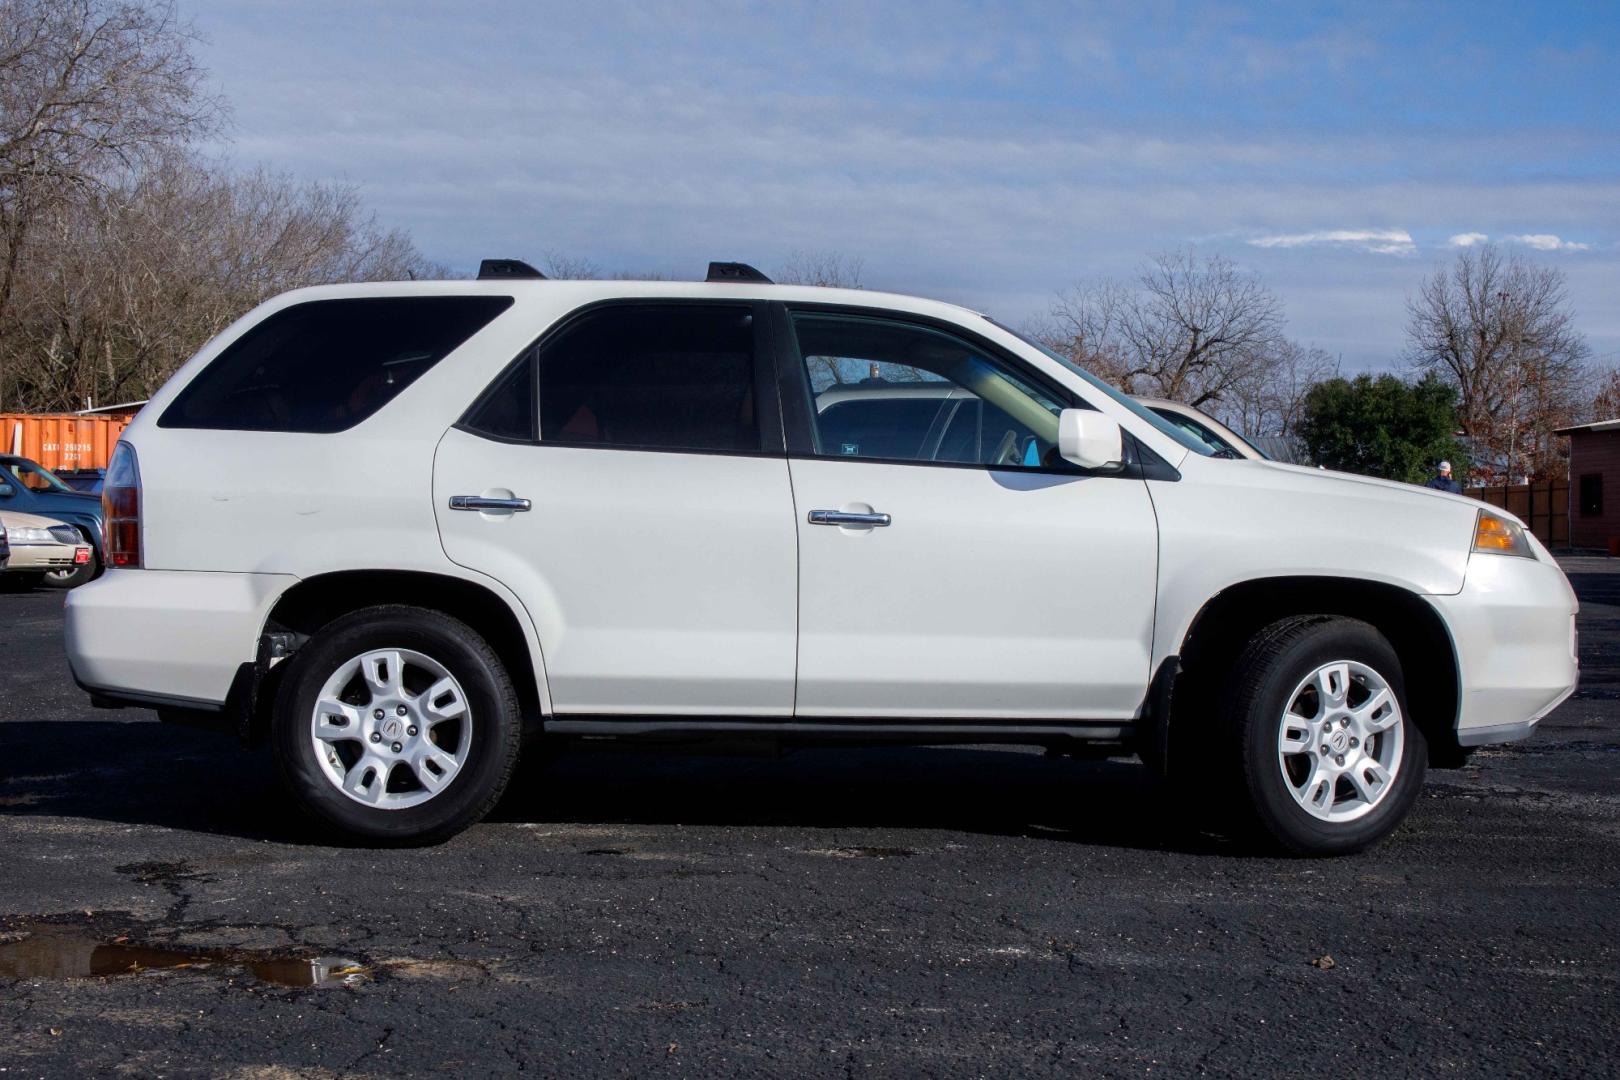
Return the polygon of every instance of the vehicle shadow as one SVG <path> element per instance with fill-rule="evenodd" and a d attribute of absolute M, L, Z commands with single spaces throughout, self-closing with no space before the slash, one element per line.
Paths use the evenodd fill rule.
<path fill-rule="evenodd" d="M 1137 761 L 1096 761 L 1054 757 L 1024 747 L 799 747 L 776 757 L 765 753 L 719 755 L 693 750 L 657 750 L 621 747 L 568 753 L 523 771 L 492 819 L 575 823 L 722 825 L 959 830 L 979 834 L 1039 837 L 1111 846 L 1180 851 L 1231 851 L 1231 845 L 1187 828 L 1169 802 L 1165 788 Z"/>
<path fill-rule="evenodd" d="M 680 749 L 583 749 L 552 755 L 530 754 L 490 821 L 507 823 L 656 824 L 830 828 L 940 829 L 1147 849 L 1231 853 L 1232 845 L 1185 827 L 1146 768 L 1128 761 L 1078 761 L 1020 748 L 800 748 L 778 757 L 755 753 L 703 753 Z M 140 824 L 294 844 L 331 845 L 330 834 L 306 821 L 284 796 L 267 751 L 244 749 L 230 736 L 140 721 L 0 722 L 0 814 L 62 816 L 123 824 Z"/>

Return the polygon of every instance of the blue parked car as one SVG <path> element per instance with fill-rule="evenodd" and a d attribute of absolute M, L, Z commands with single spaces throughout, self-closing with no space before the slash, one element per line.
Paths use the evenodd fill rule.
<path fill-rule="evenodd" d="M 74 470 L 54 470 L 54 474 L 68 486 L 77 492 L 101 496 L 105 475 L 105 469 L 76 469 Z"/>
<path fill-rule="evenodd" d="M 0 509 L 33 514 L 55 519 L 73 526 L 89 541 L 93 553 L 89 562 L 77 568 L 49 573 L 42 583 L 45 587 L 72 588 L 99 575 L 104 559 L 101 503 L 98 496 L 76 492 L 51 472 L 30 459 L 13 455 L 0 455 Z"/>

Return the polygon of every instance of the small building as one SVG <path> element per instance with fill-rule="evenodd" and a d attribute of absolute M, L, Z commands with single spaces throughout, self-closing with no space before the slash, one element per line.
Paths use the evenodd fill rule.
<path fill-rule="evenodd" d="M 1620 542 L 1620 418 L 1555 429 L 1555 434 L 1569 437 L 1571 441 L 1569 464 L 1569 543 L 1576 548 L 1612 548 L 1613 542 Z"/>

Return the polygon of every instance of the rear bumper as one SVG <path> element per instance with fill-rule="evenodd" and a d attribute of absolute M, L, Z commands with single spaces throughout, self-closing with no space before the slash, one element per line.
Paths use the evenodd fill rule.
<path fill-rule="evenodd" d="M 259 638 L 273 602 L 299 579 L 289 575 L 112 569 L 98 579 L 68 593 L 65 605 L 66 651 L 75 680 L 88 691 L 112 700 L 205 708 L 222 708 L 242 665 L 255 661 Z"/>
<path fill-rule="evenodd" d="M 1578 679 L 1575 621 L 1578 602 L 1562 571 L 1553 562 L 1477 553 L 1470 560 L 1464 588 L 1456 595 L 1429 597 L 1448 625 L 1458 657 L 1460 684 L 1457 740 L 1464 747 L 1514 741 L 1529 736 L 1537 723 L 1573 693 Z"/>

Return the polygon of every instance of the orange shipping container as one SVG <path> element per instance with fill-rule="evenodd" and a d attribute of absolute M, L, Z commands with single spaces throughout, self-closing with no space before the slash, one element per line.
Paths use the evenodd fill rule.
<path fill-rule="evenodd" d="M 114 445 L 134 414 L 110 415 L 38 414 L 0 413 L 0 452 L 21 455 L 53 470 L 102 469 L 107 468 Z"/>

